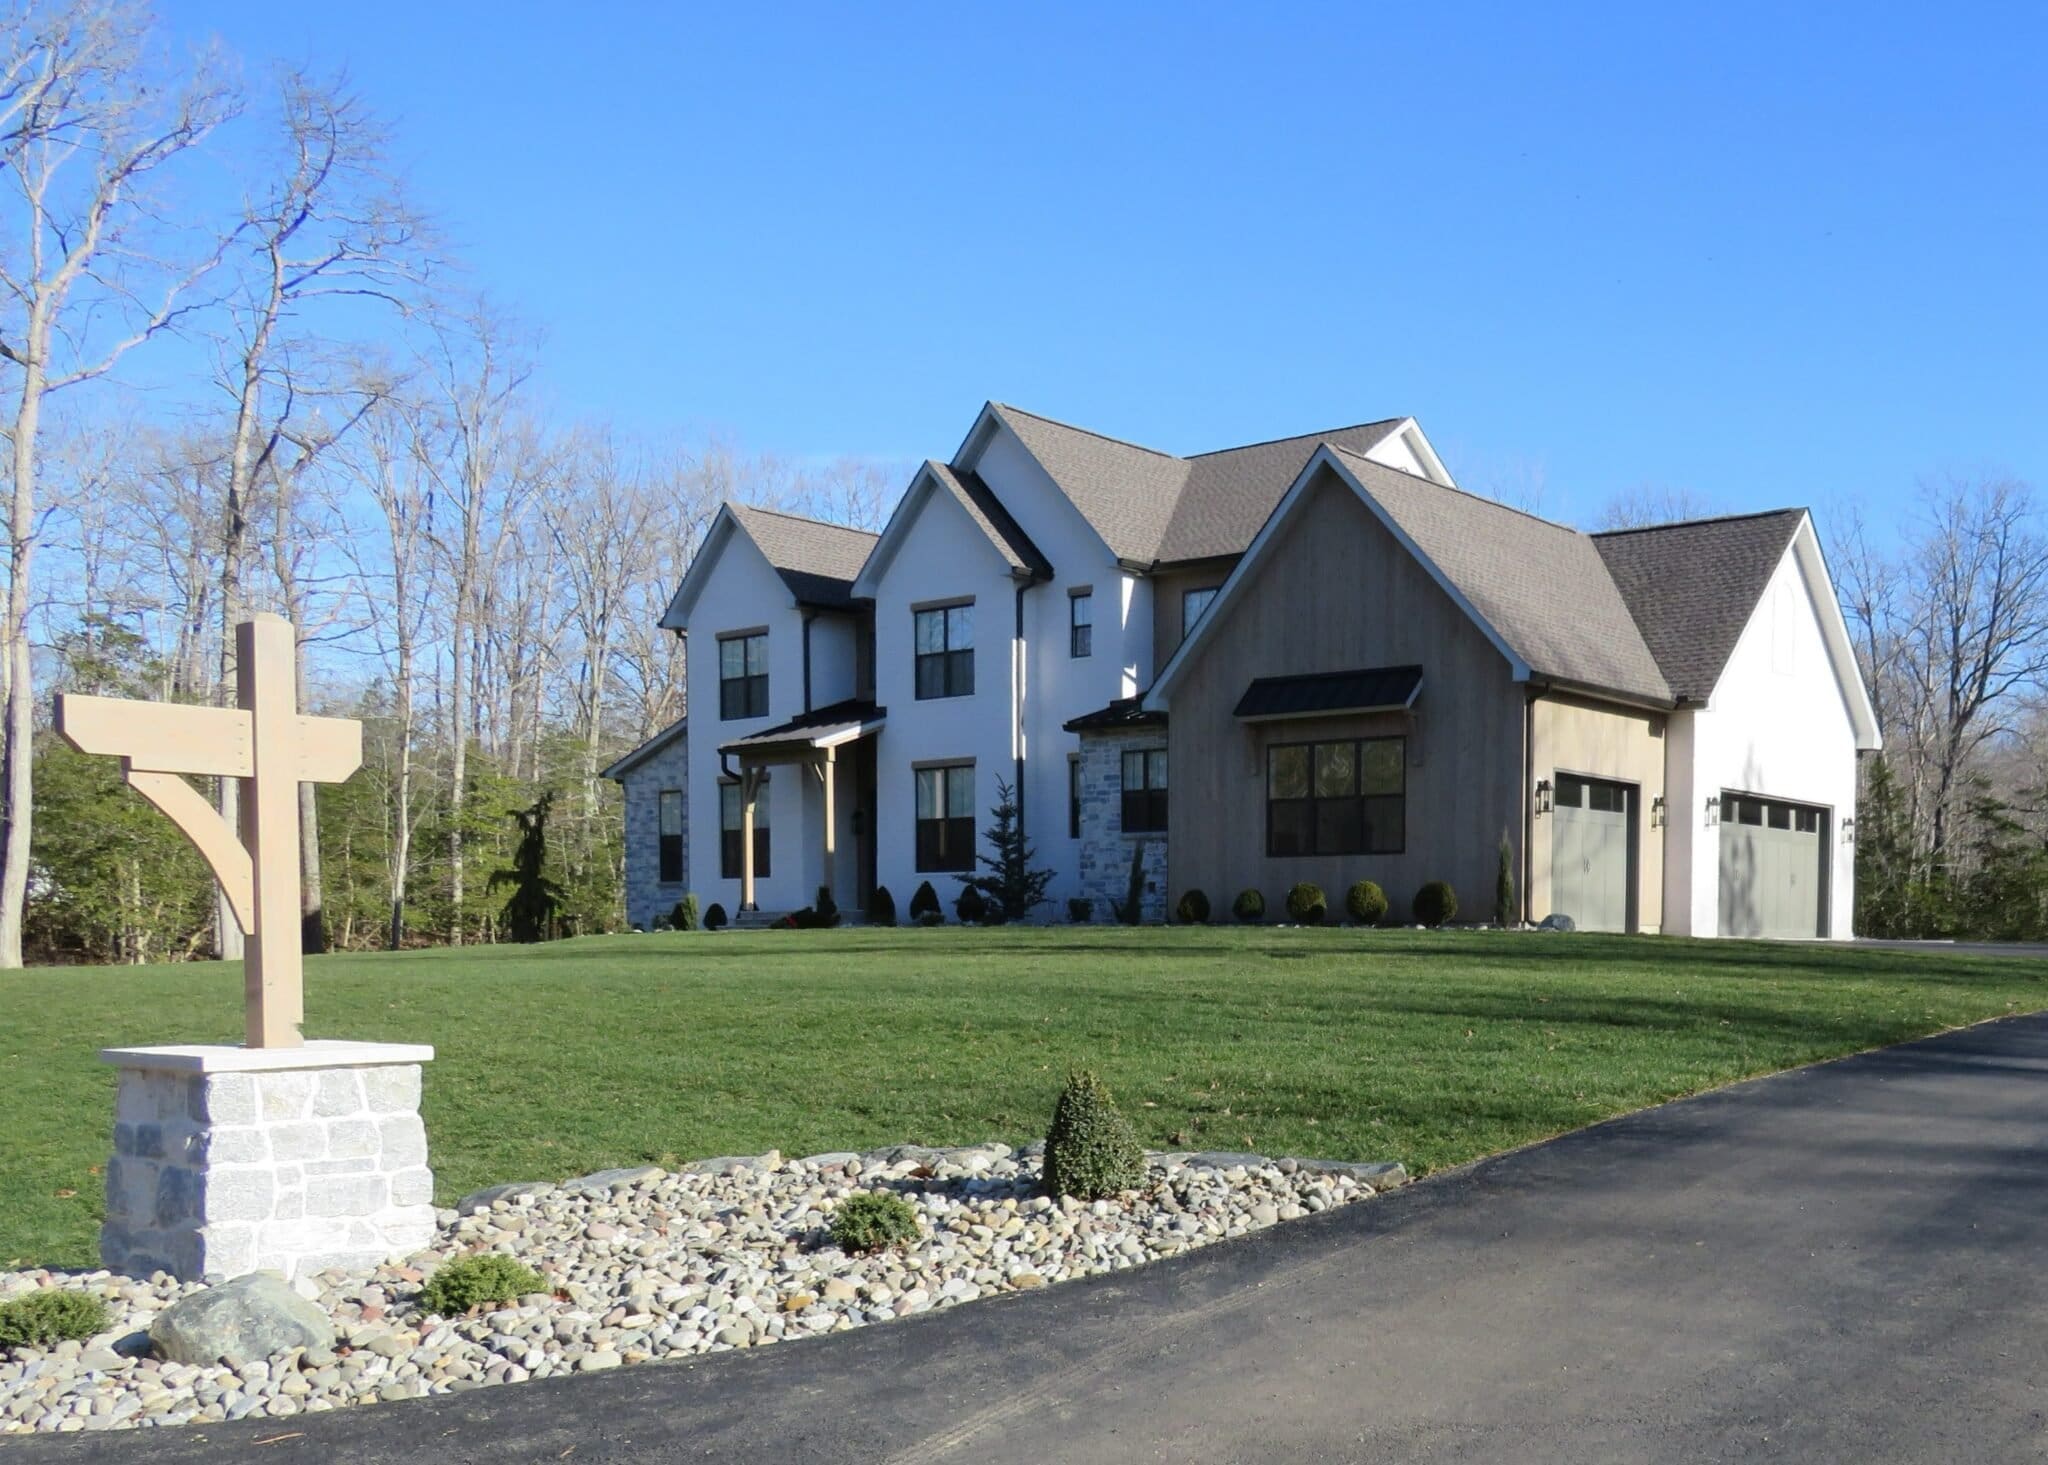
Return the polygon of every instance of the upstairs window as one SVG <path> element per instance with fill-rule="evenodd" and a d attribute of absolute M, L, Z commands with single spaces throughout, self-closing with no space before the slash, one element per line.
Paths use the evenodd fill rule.
<path fill-rule="evenodd" d="M 684 806 L 682 790 L 661 790 L 658 795 L 658 881 L 664 884 L 678 884 L 684 881 Z"/>
<path fill-rule="evenodd" d="M 723 721 L 767 716 L 769 710 L 767 636 L 764 631 L 723 637 L 719 639 L 720 715 Z"/>
<path fill-rule="evenodd" d="M 1092 655 L 1092 592 L 1082 591 L 1070 594 L 1070 657 L 1076 659 L 1086 658 Z"/>
<path fill-rule="evenodd" d="M 1217 596 L 1219 587 L 1184 590 L 1182 600 L 1182 640 L 1189 634 Z"/>
<path fill-rule="evenodd" d="M 974 870 L 974 767 L 972 763 L 916 769 L 916 869 L 921 872 L 966 872 Z"/>
<path fill-rule="evenodd" d="M 1165 749 L 1126 750 L 1122 755 L 1121 829 L 1126 833 L 1143 832 L 1164 832 L 1167 828 L 1167 753 Z"/>
<path fill-rule="evenodd" d="M 742 872 L 742 812 L 741 789 L 737 782 L 723 782 L 719 785 L 721 804 L 721 874 L 724 879 L 739 880 Z M 757 789 L 754 812 L 754 874 L 757 879 L 767 878 L 771 872 L 768 786 L 765 782 Z"/>
<path fill-rule="evenodd" d="M 1273 857 L 1348 854 L 1396 854 L 1405 849 L 1405 739 L 1397 737 L 1282 745 L 1268 749 L 1268 855 Z"/>
<path fill-rule="evenodd" d="M 973 607 L 971 603 L 914 611 L 915 674 L 915 697 L 920 700 L 970 695 L 974 690 L 974 670 Z"/>

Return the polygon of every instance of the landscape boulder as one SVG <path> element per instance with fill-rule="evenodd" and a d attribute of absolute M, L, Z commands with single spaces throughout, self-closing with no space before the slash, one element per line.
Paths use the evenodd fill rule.
<path fill-rule="evenodd" d="M 1575 930 L 1575 923 L 1570 916 L 1562 913 L 1553 913 L 1543 918 L 1537 925 L 1538 931 L 1571 932 Z"/>
<path fill-rule="evenodd" d="M 204 1366 L 222 1363 L 237 1370 L 252 1362 L 270 1359 L 295 1349 L 332 1349 L 336 1335 L 331 1321 L 321 1309 L 297 1293 L 279 1274 L 259 1271 L 208 1288 L 183 1299 L 157 1315 L 148 1332 L 157 1356 L 178 1364 Z"/>

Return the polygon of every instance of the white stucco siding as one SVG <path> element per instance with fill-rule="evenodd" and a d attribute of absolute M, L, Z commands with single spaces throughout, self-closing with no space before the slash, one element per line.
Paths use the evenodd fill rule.
<path fill-rule="evenodd" d="M 1811 579 L 1802 561 L 1800 540 L 1812 533 L 1804 527 L 1769 581 L 1706 707 L 1673 717 L 1669 757 L 1686 765 L 1670 778 L 1672 812 L 1667 828 L 1667 928 L 1683 934 L 1715 935 L 1719 922 L 1720 825 L 1709 825 L 1706 801 L 1728 789 L 1823 807 L 1827 810 L 1826 843 L 1830 936 L 1845 940 L 1852 934 L 1854 850 L 1842 837 L 1843 822 L 1854 818 L 1857 784 L 1856 738 L 1847 695 L 1828 653 L 1816 590 L 1826 594 L 1825 582 Z"/>
<path fill-rule="evenodd" d="M 817 613 L 811 623 L 811 707 L 822 707 L 856 696 L 857 651 L 856 644 L 858 630 L 854 617 L 836 613 Z"/>
<path fill-rule="evenodd" d="M 688 704 L 693 712 L 689 743 L 690 803 L 688 871 L 701 905 L 719 902 L 730 915 L 739 910 L 740 880 L 722 878 L 719 745 L 795 717 L 803 705 L 802 617 L 785 583 L 744 533 L 727 540 L 688 619 Z M 806 831 L 798 768 L 776 767 L 763 791 L 772 832 L 770 876 L 757 883 L 756 900 L 762 910 L 790 910 L 809 904 L 820 881 L 822 831 Z M 724 632 L 768 627 L 769 711 L 765 717 L 728 720 L 721 718 L 719 637 Z"/>
<path fill-rule="evenodd" d="M 876 745 L 876 879 L 891 890 L 900 913 L 920 881 L 929 879 L 949 910 L 959 887 L 950 874 L 923 874 L 915 869 L 915 767 L 922 762 L 971 760 L 975 766 L 977 831 L 986 824 L 986 810 L 995 803 L 997 777 L 1011 778 L 1011 704 L 1014 584 L 1004 560 L 956 501 L 933 492 L 907 528 L 898 551 L 875 586 L 876 700 L 888 713 Z M 974 600 L 974 692 L 968 696 L 916 699 L 913 604 L 967 598 Z"/>

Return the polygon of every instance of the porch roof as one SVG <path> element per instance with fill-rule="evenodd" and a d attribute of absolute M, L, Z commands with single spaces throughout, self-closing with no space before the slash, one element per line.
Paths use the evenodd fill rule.
<path fill-rule="evenodd" d="M 875 732 L 883 725 L 887 710 L 866 699 L 847 699 L 805 712 L 782 724 L 720 744 L 720 754 L 737 754 L 761 762 L 775 755 L 799 754 L 834 748 Z"/>
<path fill-rule="evenodd" d="M 1257 678 L 1250 683 L 1233 713 L 1239 719 L 1256 720 L 1408 709 L 1420 692 L 1424 669 L 1418 665 L 1345 670 L 1298 676 Z"/>

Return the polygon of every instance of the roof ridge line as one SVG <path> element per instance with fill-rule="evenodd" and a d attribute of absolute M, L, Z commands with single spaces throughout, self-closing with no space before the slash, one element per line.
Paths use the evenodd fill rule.
<path fill-rule="evenodd" d="M 1804 514 L 1810 511 L 1803 507 L 1786 506 L 1772 509 L 1703 516 L 1641 525 L 1628 526 L 1588 532 L 1589 536 L 1595 539 L 1744 520 L 1768 518 L 1788 514 Z"/>
<path fill-rule="evenodd" d="M 879 533 L 826 519 L 732 499 L 727 501 L 733 506 L 751 512 L 769 515 L 798 522 L 861 535 L 872 538 L 879 538 Z"/>
<path fill-rule="evenodd" d="M 1361 428 L 1379 426 L 1409 420 L 1406 415 L 1360 422 L 1331 428 L 1265 439 L 1189 455 L 1182 461 L 1187 461 L 1295 441 L 1326 440 L 1329 433 L 1354 431 Z"/>
<path fill-rule="evenodd" d="M 1460 495 L 1466 498 L 1504 510 L 1548 527 L 1589 539 L 1593 536 L 1574 526 L 1553 520 L 1495 498 L 1452 484 L 1444 484 L 1426 476 L 1383 463 L 1335 443 L 1325 441 L 1324 445 L 1345 456 L 1383 471 L 1406 477 L 1435 489 Z"/>
<path fill-rule="evenodd" d="M 1185 463 L 1187 459 L 1175 454 L 1127 439 L 1118 438 L 1100 431 L 1038 413 L 1001 401 L 992 401 L 992 405 L 999 409 L 1017 413 L 1045 423 L 1096 438 L 1102 441 L 1129 448 L 1176 462 Z"/>

